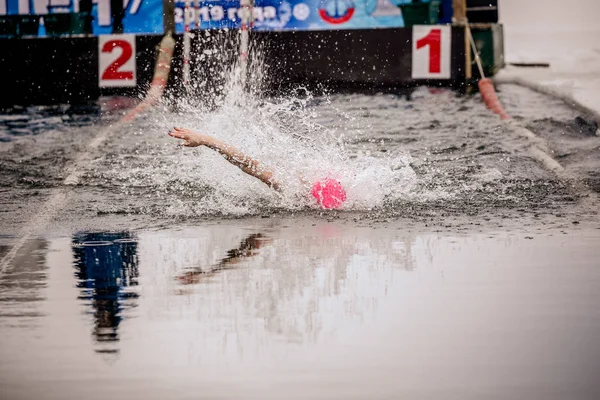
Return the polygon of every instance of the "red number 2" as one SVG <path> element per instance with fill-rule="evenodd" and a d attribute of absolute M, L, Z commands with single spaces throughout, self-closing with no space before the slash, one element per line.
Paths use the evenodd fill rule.
<path fill-rule="evenodd" d="M 122 51 L 120 56 L 112 63 L 108 66 L 102 75 L 102 80 L 132 80 L 134 77 L 133 71 L 119 71 L 119 68 L 125 64 L 129 60 L 133 53 L 130 45 L 127 41 L 121 40 L 112 40 L 105 43 L 102 48 L 102 53 L 111 53 L 117 47 L 121 48 Z"/>
<path fill-rule="evenodd" d="M 428 45 L 430 46 L 429 69 L 430 73 L 441 73 L 441 29 L 432 29 L 427 36 L 417 41 L 416 49 L 419 49 Z"/>

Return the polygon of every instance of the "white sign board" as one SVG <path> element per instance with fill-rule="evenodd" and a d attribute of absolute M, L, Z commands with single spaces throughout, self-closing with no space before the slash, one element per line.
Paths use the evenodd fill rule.
<path fill-rule="evenodd" d="M 99 87 L 136 87 L 136 58 L 135 35 L 100 35 L 98 40 L 99 64 Z"/>
<path fill-rule="evenodd" d="M 451 75 L 451 26 L 429 25 L 414 25 L 412 33 L 412 79 L 450 79 Z"/>

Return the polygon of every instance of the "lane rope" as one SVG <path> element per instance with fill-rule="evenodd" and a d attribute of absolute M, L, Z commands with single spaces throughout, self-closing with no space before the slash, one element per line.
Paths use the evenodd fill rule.
<path fill-rule="evenodd" d="M 528 88 L 542 94 L 553 97 L 563 102 L 568 106 L 594 119 L 596 123 L 600 124 L 600 111 L 595 110 L 574 99 L 573 97 L 565 93 L 563 93 L 549 86 L 534 82 L 521 77 L 512 77 L 496 76 L 493 81 L 498 84 L 513 84 Z"/>
<path fill-rule="evenodd" d="M 496 114 L 509 125 L 513 128 L 516 133 L 527 139 L 530 144 L 529 150 L 529 154 L 546 168 L 560 177 L 566 178 L 564 167 L 551 156 L 551 152 L 545 141 L 526 128 L 521 125 L 513 119 L 504 109 L 495 90 L 494 84 L 492 80 L 485 77 L 479 52 L 474 41 L 468 21 L 466 23 L 466 29 L 469 40 L 481 78 L 478 83 L 479 90 L 486 107 Z"/>

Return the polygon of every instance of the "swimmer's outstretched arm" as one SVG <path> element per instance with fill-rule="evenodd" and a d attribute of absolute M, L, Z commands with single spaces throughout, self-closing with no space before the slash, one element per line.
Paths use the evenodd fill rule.
<path fill-rule="evenodd" d="M 234 147 L 208 135 L 199 133 L 185 128 L 173 128 L 168 134 L 173 137 L 184 140 L 183 145 L 189 147 L 205 146 L 218 152 L 228 161 L 239 168 L 244 172 L 255 177 L 274 189 L 280 191 L 280 185 L 273 178 L 273 172 L 263 167 L 258 161 L 253 159 Z"/>

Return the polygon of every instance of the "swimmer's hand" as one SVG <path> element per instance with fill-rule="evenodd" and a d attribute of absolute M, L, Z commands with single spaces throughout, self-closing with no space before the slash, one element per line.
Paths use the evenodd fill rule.
<path fill-rule="evenodd" d="M 183 141 L 183 146 L 190 147 L 206 146 L 210 147 L 213 142 L 213 138 L 207 135 L 202 134 L 188 129 L 175 127 L 167 133 L 172 137 L 184 140 Z"/>
<path fill-rule="evenodd" d="M 205 146 L 219 153 L 228 161 L 239 168 L 244 172 L 260 180 L 275 190 L 280 190 L 280 184 L 273 179 L 274 173 L 270 170 L 263 167 L 259 161 L 252 158 L 236 148 L 208 135 L 198 133 L 188 129 L 182 128 L 173 128 L 168 134 L 173 137 L 183 140 L 183 145 L 187 147 L 192 147 Z"/>

